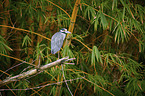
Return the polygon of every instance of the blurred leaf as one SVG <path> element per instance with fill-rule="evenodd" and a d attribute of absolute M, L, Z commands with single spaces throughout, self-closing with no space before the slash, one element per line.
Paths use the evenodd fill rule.
<path fill-rule="evenodd" d="M 26 35 L 23 40 L 22 47 L 26 46 L 27 48 L 30 44 L 30 47 L 32 42 L 28 35 Z"/>
<path fill-rule="evenodd" d="M 100 53 L 97 47 L 95 46 L 93 46 L 92 54 L 91 59 L 91 64 L 95 64 L 96 63 L 96 59 L 98 63 L 99 62 L 103 63 L 102 60 Z"/>
<path fill-rule="evenodd" d="M 7 51 L 13 51 L 6 43 L 5 45 L 6 41 L 0 34 L 0 53 L 7 54 Z"/>
<path fill-rule="evenodd" d="M 113 11 L 114 7 L 117 7 L 117 0 L 113 0 L 112 5 L 112 9 Z"/>
<path fill-rule="evenodd" d="M 107 20 L 103 13 L 100 11 L 99 10 L 100 14 L 101 22 L 103 26 L 104 31 L 107 27 L 108 25 L 108 24 Z"/>
<path fill-rule="evenodd" d="M 63 48 L 63 52 L 62 50 L 63 57 L 68 56 L 70 57 L 68 58 L 74 58 L 74 55 L 72 51 L 70 50 L 68 46 L 66 46 Z"/>
<path fill-rule="evenodd" d="M 84 13 L 84 17 L 86 17 L 90 20 L 95 17 L 96 13 L 95 11 L 92 7 L 88 6 L 85 11 Z"/>

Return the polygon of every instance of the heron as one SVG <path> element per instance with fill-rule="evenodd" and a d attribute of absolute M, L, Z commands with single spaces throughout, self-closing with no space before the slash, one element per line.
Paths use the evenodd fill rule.
<path fill-rule="evenodd" d="M 72 33 L 66 30 L 68 29 L 64 28 L 63 28 L 59 30 L 60 31 L 56 33 L 52 36 L 51 41 L 51 53 L 54 54 L 58 52 L 58 57 L 59 59 L 59 52 L 58 51 L 60 50 L 63 44 L 63 42 L 65 38 L 67 33 Z M 64 80 L 66 80 L 64 75 L 63 66 L 61 63 L 62 69 Z M 73 93 L 71 92 L 68 86 L 67 81 L 66 84 L 71 94 Z M 73 96 L 74 95 L 72 95 L 72 96 Z"/>
<path fill-rule="evenodd" d="M 66 30 L 68 29 L 64 28 L 63 28 L 59 30 L 60 31 L 56 33 L 52 36 L 51 41 L 51 53 L 54 54 L 58 52 L 61 48 L 63 44 L 63 42 L 65 38 L 67 33 L 72 33 Z"/>

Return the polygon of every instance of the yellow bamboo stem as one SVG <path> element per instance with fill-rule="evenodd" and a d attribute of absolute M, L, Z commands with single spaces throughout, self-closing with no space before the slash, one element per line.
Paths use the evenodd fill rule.
<path fill-rule="evenodd" d="M 30 65 L 35 66 L 34 64 L 27 62 L 17 58 L 7 55 L 0 53 L 1 56 L 3 56 L 14 59 L 18 61 L 26 63 Z"/>
<path fill-rule="evenodd" d="M 71 17 L 71 21 L 69 26 L 69 30 L 67 31 L 71 31 L 69 32 L 73 33 L 74 26 L 75 24 L 78 11 L 80 3 L 81 0 L 76 0 L 73 11 Z M 70 45 L 71 39 L 67 40 L 69 39 L 66 39 L 66 40 L 63 47 L 66 45 L 70 46 L 68 45 Z M 68 38 L 70 37 L 70 33 L 69 35 L 68 33 L 66 38 Z"/>
<path fill-rule="evenodd" d="M 19 28 L 17 28 L 5 25 L 0 25 L 1 27 L 5 27 L 17 30 L 26 32 L 34 34 L 46 39 L 50 41 L 52 40 L 38 33 L 31 31 Z"/>

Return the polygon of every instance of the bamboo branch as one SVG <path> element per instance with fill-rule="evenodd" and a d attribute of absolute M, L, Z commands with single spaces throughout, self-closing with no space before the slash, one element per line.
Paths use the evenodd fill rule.
<path fill-rule="evenodd" d="M 34 34 L 46 39 L 50 41 L 51 41 L 51 39 L 46 37 L 47 36 L 44 36 L 38 33 L 31 31 L 19 28 L 17 28 L 10 26 L 4 25 L 0 25 L 0 27 L 10 28 L 13 29 L 26 32 Z"/>
<path fill-rule="evenodd" d="M 37 69 L 38 68 L 31 69 L 26 72 L 23 73 L 12 77 L 8 77 L 2 81 L 0 81 L 0 85 L 4 85 L 10 83 L 14 81 L 19 81 L 17 80 L 23 79 L 32 75 L 36 74 L 40 72 L 42 72 L 47 69 L 53 67 L 57 65 L 63 64 L 67 61 L 69 60 L 70 61 L 74 60 L 76 58 L 73 58 L 69 59 L 69 57 L 65 57 L 63 58 L 48 64 L 44 65 Z"/>

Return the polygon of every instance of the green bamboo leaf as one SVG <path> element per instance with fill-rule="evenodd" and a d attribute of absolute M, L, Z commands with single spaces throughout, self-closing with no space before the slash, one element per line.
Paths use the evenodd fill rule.
<path fill-rule="evenodd" d="M 111 61 L 113 61 L 113 63 L 116 63 L 115 58 L 114 60 L 113 54 L 109 53 L 109 58 L 110 56 Z M 110 62 L 110 65 L 113 65 L 112 62 Z"/>
<path fill-rule="evenodd" d="M 145 12 L 144 7 L 138 4 L 136 4 L 135 7 L 136 11 L 139 12 L 139 16 L 140 16 L 141 23 L 143 23 L 144 17 L 143 19 L 144 15 L 142 14 L 145 14 Z"/>
<path fill-rule="evenodd" d="M 91 61 L 91 65 L 95 64 L 95 52 L 94 47 L 92 51 Z"/>
<path fill-rule="evenodd" d="M 94 22 L 94 30 L 97 31 L 97 27 L 99 23 L 97 22 L 99 22 L 99 18 L 100 16 L 99 11 L 96 16 L 93 18 L 95 19 Z"/>
<path fill-rule="evenodd" d="M 22 45 L 22 47 L 27 46 L 29 46 L 30 44 L 30 47 L 32 42 L 28 35 L 26 35 L 23 40 Z"/>
<path fill-rule="evenodd" d="M 92 19 L 94 16 L 95 18 L 96 13 L 94 9 L 91 7 L 90 9 Z"/>
<path fill-rule="evenodd" d="M 113 20 L 111 18 L 109 25 L 109 31 L 111 32 L 113 28 Z"/>
<path fill-rule="evenodd" d="M 126 24 L 124 23 L 123 22 L 121 26 L 120 23 L 115 32 L 115 42 L 117 42 L 119 44 L 121 41 L 122 43 L 126 40 L 127 42 L 129 35 L 130 37 L 130 32 L 125 29 Z"/>
<path fill-rule="evenodd" d="M 120 39 L 122 41 L 122 44 L 124 42 L 124 38 L 126 38 L 126 33 L 123 31 L 124 27 L 123 27 L 124 23 L 122 23 L 122 27 L 120 27 L 120 33 L 121 35 L 120 35 Z M 123 28 L 123 29 L 122 29 Z"/>
<path fill-rule="evenodd" d="M 62 53 L 63 57 L 68 56 L 71 58 L 74 58 L 74 54 L 73 53 L 69 48 L 67 45 L 63 48 Z"/>
<path fill-rule="evenodd" d="M 119 39 L 120 35 L 120 30 L 119 32 L 120 27 L 118 26 L 115 32 L 115 43 L 116 41 L 119 45 L 120 39 L 120 37 Z"/>
<path fill-rule="evenodd" d="M 113 0 L 112 5 L 112 11 L 114 8 L 114 6 L 117 7 L 117 0 Z"/>
<path fill-rule="evenodd" d="M 129 19 L 130 30 L 132 33 L 133 29 L 133 26 L 132 19 Z"/>
<path fill-rule="evenodd" d="M 3 53 L 4 52 L 5 54 L 6 50 L 13 51 L 10 47 L 3 42 L 0 41 L 0 50 L 1 48 L 0 53 Z"/>
<path fill-rule="evenodd" d="M 100 53 L 97 47 L 95 46 L 93 46 L 92 55 L 91 59 L 93 60 L 91 60 L 92 62 L 90 63 L 95 64 L 95 60 L 97 60 L 97 62 L 99 62 L 103 63 L 102 60 Z"/>
<path fill-rule="evenodd" d="M 100 11 L 99 10 L 100 13 L 101 23 L 103 26 L 104 31 L 107 27 L 108 25 L 108 24 L 107 20 L 103 13 Z"/>
<path fill-rule="evenodd" d="M 90 7 L 88 6 L 85 11 L 84 13 L 84 17 L 87 17 L 87 15 L 90 20 L 90 9 L 89 11 Z"/>
<path fill-rule="evenodd" d="M 84 16 L 88 18 L 90 21 L 92 17 L 93 18 L 94 18 L 96 14 L 95 10 L 90 6 L 88 6 L 85 11 L 84 14 Z"/>
<path fill-rule="evenodd" d="M 9 51 L 13 51 L 13 49 L 12 49 L 6 44 L 6 40 L 0 35 L 0 53 L 2 53 L 6 54 L 8 50 Z"/>
<path fill-rule="evenodd" d="M 122 19 L 124 22 L 125 12 L 125 6 L 123 9 Z"/>
<path fill-rule="evenodd" d="M 134 25 L 135 29 L 140 30 L 140 32 L 144 33 L 143 32 L 143 30 L 142 30 L 140 22 L 134 19 L 132 19 L 132 24 Z"/>
<path fill-rule="evenodd" d="M 108 57 L 109 54 L 105 54 L 104 57 L 105 59 L 104 61 L 107 65 L 108 63 L 108 59 L 109 55 Z"/>

